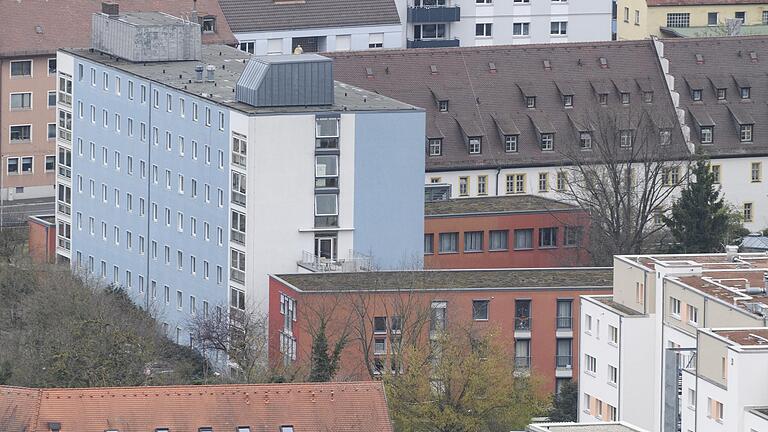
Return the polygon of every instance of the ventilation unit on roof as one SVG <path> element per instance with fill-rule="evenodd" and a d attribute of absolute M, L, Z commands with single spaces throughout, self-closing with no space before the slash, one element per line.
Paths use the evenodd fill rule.
<path fill-rule="evenodd" d="M 734 245 L 726 245 L 725 248 L 727 261 L 731 262 L 735 261 L 738 257 L 738 246 Z"/>
<path fill-rule="evenodd" d="M 605 69 L 609 68 L 608 67 L 608 63 L 606 58 L 605 57 L 601 57 L 600 56 L 599 61 L 600 68 Z"/>
<path fill-rule="evenodd" d="M 744 303 L 747 310 L 759 316 L 768 317 L 768 305 L 761 303 L 754 302 Z"/>
<path fill-rule="evenodd" d="M 551 64 L 552 63 L 548 60 L 544 60 L 543 63 L 544 70 L 546 70 L 548 71 L 552 69 Z"/>
<path fill-rule="evenodd" d="M 435 65 L 430 65 L 430 73 L 433 74 L 437 74 L 438 72 L 437 66 Z"/>
<path fill-rule="evenodd" d="M 333 64 L 331 59 L 315 54 L 301 54 L 295 55 L 255 56 L 250 59 L 236 85 L 235 95 L 237 100 L 255 107 L 313 106 L 332 105 L 334 100 Z"/>
<path fill-rule="evenodd" d="M 704 58 L 702 54 L 697 53 L 695 56 L 696 61 L 697 62 L 695 63 L 699 65 L 704 64 Z"/>

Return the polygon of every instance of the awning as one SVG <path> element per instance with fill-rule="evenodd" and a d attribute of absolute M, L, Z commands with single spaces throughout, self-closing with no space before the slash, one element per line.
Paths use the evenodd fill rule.
<path fill-rule="evenodd" d="M 491 116 L 502 135 L 519 135 L 520 131 L 510 116 L 493 113 Z"/>
<path fill-rule="evenodd" d="M 614 85 L 619 92 L 620 93 L 631 93 L 632 89 L 631 81 L 629 80 L 624 79 L 620 80 L 612 80 L 614 84 Z"/>
<path fill-rule="evenodd" d="M 727 76 L 717 75 L 719 76 L 710 76 L 709 78 L 712 84 L 715 89 L 726 89 L 730 86 L 731 78 Z"/>
<path fill-rule="evenodd" d="M 652 83 L 650 79 L 650 78 L 645 77 L 647 78 L 642 78 L 636 79 L 636 82 L 642 92 L 653 92 L 654 90 Z"/>
<path fill-rule="evenodd" d="M 540 134 L 551 133 L 555 133 L 555 129 L 554 127 L 546 115 L 542 112 L 533 112 L 528 114 L 528 115 L 537 131 Z"/>
<path fill-rule="evenodd" d="M 465 118 L 456 118 L 456 121 L 466 137 L 479 137 L 484 136 L 483 128 L 480 125 L 475 119 Z"/>
<path fill-rule="evenodd" d="M 729 105 L 728 108 L 735 121 L 740 125 L 745 125 L 756 124 L 752 116 L 748 110 L 741 106 L 733 105 Z"/>
<path fill-rule="evenodd" d="M 536 92 L 532 84 L 528 82 L 518 82 L 517 85 L 522 93 L 525 97 L 534 97 L 536 96 Z"/>
<path fill-rule="evenodd" d="M 448 93 L 445 89 L 439 86 L 428 86 L 429 89 L 436 101 L 447 101 L 449 100 Z"/>
<path fill-rule="evenodd" d="M 688 76 L 684 77 L 684 78 L 688 85 L 691 90 L 703 90 L 705 85 L 705 77 L 698 75 L 693 76 Z"/>
<path fill-rule="evenodd" d="M 599 80 L 601 81 L 592 81 L 590 82 L 593 88 L 597 94 L 607 94 L 611 93 L 610 83 L 607 81 Z"/>
<path fill-rule="evenodd" d="M 750 88 L 752 87 L 749 79 L 743 76 L 738 76 L 734 75 L 733 77 L 736 82 L 737 86 L 740 88 Z"/>
<path fill-rule="evenodd" d="M 570 96 L 574 95 L 574 91 L 572 86 L 571 83 L 560 81 L 556 81 L 555 83 L 561 94 L 561 95 L 566 96 Z"/>
<path fill-rule="evenodd" d="M 712 118 L 709 114 L 704 107 L 690 107 L 689 111 L 695 123 L 697 123 L 699 127 L 704 127 L 715 126 L 715 123 Z"/>

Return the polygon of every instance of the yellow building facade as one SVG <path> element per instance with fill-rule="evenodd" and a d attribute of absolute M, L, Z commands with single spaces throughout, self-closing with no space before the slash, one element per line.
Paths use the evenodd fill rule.
<path fill-rule="evenodd" d="M 768 1 L 766 0 L 733 4 L 732 0 L 729 4 L 719 4 L 715 1 L 700 0 L 697 5 L 691 5 L 692 1 L 667 2 L 661 6 L 659 0 L 617 0 L 617 39 L 622 40 L 632 40 L 648 38 L 652 36 L 663 37 L 660 28 L 665 27 L 713 27 L 724 26 L 727 19 L 736 18 L 742 18 L 745 25 L 753 25 L 768 24 Z"/>

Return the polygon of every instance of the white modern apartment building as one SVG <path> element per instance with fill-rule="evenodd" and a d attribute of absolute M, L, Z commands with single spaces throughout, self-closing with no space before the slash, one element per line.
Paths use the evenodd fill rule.
<path fill-rule="evenodd" d="M 177 340 L 185 340 L 185 320 L 197 313 L 207 313 L 215 306 L 268 308 L 267 274 L 277 272 L 354 270 L 361 266 L 395 267 L 407 257 L 422 255 L 423 209 L 422 181 L 424 113 L 418 108 L 333 80 L 332 60 L 315 54 L 256 57 L 228 46 L 199 44 L 199 26 L 170 16 L 153 13 L 130 13 L 117 16 L 93 15 L 93 49 L 59 51 L 59 77 L 71 92 L 59 100 L 59 136 L 57 222 L 59 259 L 125 289 L 137 303 L 160 313 Z M 161 32 L 168 38 L 149 45 L 121 44 L 117 41 L 157 37 Z"/>
<path fill-rule="evenodd" d="M 274 55 L 295 53 L 298 47 L 305 53 L 315 52 L 360 50 L 405 47 L 405 42 L 401 14 L 394 0 L 370 0 L 362 4 L 348 0 L 320 0 L 302 1 L 280 0 L 220 0 L 220 6 L 242 50 L 257 55 Z"/>
<path fill-rule="evenodd" d="M 693 255 L 619 256 L 614 259 L 614 292 L 612 296 L 582 296 L 580 358 L 582 366 L 579 377 L 579 422 L 625 421 L 651 431 L 752 431 L 743 428 L 751 407 L 768 405 L 768 400 L 757 357 L 761 352 L 765 363 L 765 328 L 768 324 L 768 297 L 766 293 L 768 258 L 765 254 L 739 254 L 730 249 L 727 254 Z"/>
<path fill-rule="evenodd" d="M 406 28 L 407 46 L 411 48 L 465 46 L 478 46 L 545 43 L 606 41 L 612 39 L 612 0 L 407 0 L 407 24 Z"/>

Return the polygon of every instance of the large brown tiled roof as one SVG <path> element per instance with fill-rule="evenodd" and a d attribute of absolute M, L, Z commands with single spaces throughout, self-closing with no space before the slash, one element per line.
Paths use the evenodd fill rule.
<path fill-rule="evenodd" d="M 506 195 L 502 196 L 465 198 L 425 202 L 425 216 L 436 216 L 485 215 L 511 213 L 532 212 L 571 211 L 578 210 L 578 207 L 562 202 L 534 195 Z"/>
<path fill-rule="evenodd" d="M 647 6 L 693 6 L 716 5 L 751 5 L 768 4 L 768 0 L 647 0 Z"/>
<path fill-rule="evenodd" d="M 100 432 L 115 430 L 121 432 L 145 432 L 167 427 L 171 431 L 197 432 L 200 427 L 211 427 L 214 432 L 234 432 L 238 426 L 249 426 L 252 432 L 280 431 L 280 426 L 292 425 L 295 431 L 376 432 L 392 432 L 382 383 L 375 382 L 339 382 L 333 383 L 148 387 L 69 389 L 28 389 L 0 386 L 0 429 L 4 432 L 49 432 L 49 422 L 61 423 L 61 431 Z M 21 419 L 6 422 L 5 413 L 20 413 L 14 418 Z"/>
<path fill-rule="evenodd" d="M 390 24 L 400 24 L 400 20 L 394 0 L 303 0 L 297 1 L 285 0 L 220 0 L 221 7 L 233 31 L 238 33 L 280 30 L 288 30 L 312 28 L 363 26 Z"/>
<path fill-rule="evenodd" d="M 589 288 L 612 289 L 612 268 L 583 268 L 466 270 L 391 271 L 336 273 L 312 273 L 276 275 L 276 277 L 302 291 L 328 291 L 403 290 L 408 289 L 431 290 L 494 289 L 580 289 Z"/>
<path fill-rule="evenodd" d="M 663 39 L 665 57 L 670 61 L 670 73 L 675 77 L 675 90 L 680 93 L 680 104 L 686 113 L 686 123 L 691 129 L 691 138 L 695 145 L 711 156 L 768 155 L 768 100 L 768 76 L 765 69 L 768 64 L 768 37 L 755 36 L 697 39 Z M 749 121 L 750 117 L 755 122 L 752 143 L 741 143 L 737 121 Z M 714 144 L 700 144 L 699 124 L 714 124 Z M 739 96 L 739 85 L 747 85 L 751 87 L 749 100 L 741 100 Z M 701 102 L 692 101 L 691 86 L 699 86 L 703 92 Z M 717 100 L 716 90 L 719 86 L 727 89 L 725 102 Z M 696 55 L 701 55 L 701 61 L 697 61 Z"/>
<path fill-rule="evenodd" d="M 327 54 L 335 58 L 334 71 L 337 79 L 427 109 L 427 137 L 443 139 L 443 156 L 427 157 L 427 171 L 528 166 L 552 166 L 566 162 L 564 154 L 578 151 L 578 125 L 598 113 L 618 113 L 617 117 L 646 113 L 668 126 L 675 124 L 675 114 L 652 40 L 594 43 L 578 43 L 434 49 L 374 51 Z M 520 133 L 518 153 L 504 153 L 503 134 L 512 134 Z M 555 131 L 555 151 L 541 151 L 538 133 Z M 467 137 L 482 133 L 482 153 L 469 155 L 467 147 Z M 683 154 L 682 134 L 676 127 L 668 154 Z M 536 109 L 527 108 L 524 95 L 536 96 Z M 620 92 L 630 92 L 631 103 L 625 106 L 620 103 Z M 599 106 L 597 93 L 608 93 L 608 106 Z M 563 95 L 573 93 L 573 107 L 564 108 Z M 643 90 L 653 90 L 653 103 L 643 102 Z M 449 100 L 448 112 L 439 112 L 438 100 Z"/>
<path fill-rule="evenodd" d="M 91 14 L 101 11 L 101 0 L 34 0 L 12 1 L 0 1 L 0 16 L 3 20 L 2 38 L 0 36 L 0 57 L 45 54 L 54 54 L 58 48 L 80 48 L 91 47 Z M 193 6 L 192 0 L 118 0 L 120 12 L 151 11 L 163 12 L 179 17 L 188 16 Z M 217 0 L 197 0 L 197 9 L 199 17 L 211 15 L 216 17 L 216 33 L 203 33 L 202 39 L 204 43 L 214 43 L 233 44 L 237 42 L 232 33 L 220 8 Z"/>

